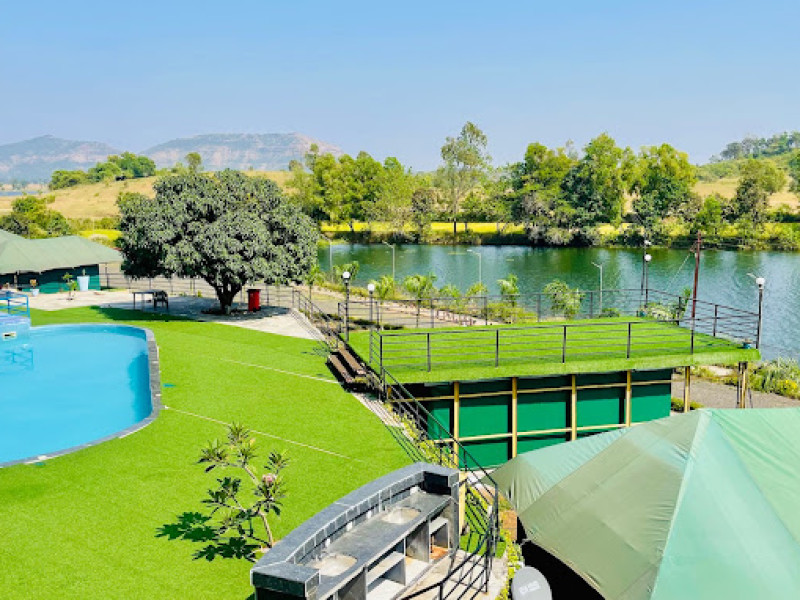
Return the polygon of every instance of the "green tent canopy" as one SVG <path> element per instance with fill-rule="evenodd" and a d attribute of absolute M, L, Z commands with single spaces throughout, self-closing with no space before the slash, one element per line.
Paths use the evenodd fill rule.
<path fill-rule="evenodd" d="M 49 270 L 74 268 L 82 266 L 118 262 L 122 260 L 121 254 L 117 251 L 78 236 L 70 236 L 41 239 L 26 239 L 4 231 L 0 230 L 0 275 L 15 273 L 42 273 Z"/>
<path fill-rule="evenodd" d="M 514 506 L 529 539 L 575 571 L 608 600 L 680 599 L 783 599 L 800 597 L 800 409 L 699 410 L 519 455 L 494 472 L 493 477 Z"/>

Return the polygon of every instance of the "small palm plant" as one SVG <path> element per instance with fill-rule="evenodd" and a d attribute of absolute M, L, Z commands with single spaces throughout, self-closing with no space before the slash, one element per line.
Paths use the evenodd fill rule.
<path fill-rule="evenodd" d="M 419 327 L 422 300 L 433 297 L 436 291 L 435 284 L 437 277 L 433 273 L 426 275 L 417 274 L 406 277 L 403 282 L 403 286 L 408 293 L 417 301 L 416 314 L 416 326 Z"/>

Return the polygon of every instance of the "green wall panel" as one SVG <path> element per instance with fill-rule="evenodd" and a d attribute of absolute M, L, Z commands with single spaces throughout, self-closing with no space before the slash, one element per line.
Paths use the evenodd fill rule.
<path fill-rule="evenodd" d="M 564 442 L 569 440 L 568 434 L 559 434 L 557 435 L 527 436 L 518 438 L 517 452 L 520 454 Z"/>
<path fill-rule="evenodd" d="M 604 425 L 624 422 L 624 404 L 625 392 L 624 388 L 605 388 L 601 389 L 587 389 L 578 391 L 577 427 L 583 427 L 598 425 Z"/>
<path fill-rule="evenodd" d="M 438 400 L 424 403 L 426 408 L 438 422 L 431 419 L 428 424 L 428 434 L 431 439 L 438 439 L 450 437 L 450 433 L 453 429 L 452 414 L 452 401 L 448 400 Z M 445 432 L 440 429 L 439 423 L 448 429 Z"/>
<path fill-rule="evenodd" d="M 477 442 L 468 442 L 462 443 L 474 460 L 477 461 L 479 467 L 492 467 L 501 465 L 508 461 L 510 457 L 510 440 L 488 440 Z M 462 462 L 473 468 L 476 466 L 462 456 Z"/>
<path fill-rule="evenodd" d="M 557 429 L 563 428 L 569 425 L 568 411 L 570 403 L 570 392 L 564 391 L 556 391 L 552 392 L 544 392 L 537 394 L 518 394 L 518 431 Z"/>
<path fill-rule="evenodd" d="M 671 403 L 671 386 L 668 382 L 664 384 L 641 385 L 632 387 L 632 404 L 631 417 L 633 422 L 638 422 L 662 418 L 670 415 Z"/>
<path fill-rule="evenodd" d="M 485 435 L 510 431 L 511 423 L 510 409 L 511 393 L 506 396 L 493 396 L 477 398 L 465 398 L 460 401 L 459 422 L 459 436 L 466 437 L 480 435 Z"/>
<path fill-rule="evenodd" d="M 20 289 L 26 290 L 30 290 L 30 280 L 35 279 L 41 294 L 48 294 L 66 291 L 67 287 L 62 277 L 67 273 L 71 273 L 74 278 L 82 274 L 84 270 L 86 274 L 90 276 L 90 283 L 89 288 L 93 290 L 100 290 L 100 284 L 99 269 L 97 265 L 70 269 L 59 269 L 43 272 L 45 273 L 22 273 L 17 275 L 17 283 Z M 14 274 L 0 276 L 0 287 L 7 283 L 13 285 L 14 281 Z"/>

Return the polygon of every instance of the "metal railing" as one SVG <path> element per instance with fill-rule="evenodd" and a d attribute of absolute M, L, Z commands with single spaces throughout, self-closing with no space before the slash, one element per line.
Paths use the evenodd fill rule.
<path fill-rule="evenodd" d="M 528 325 L 455 327 L 416 331 L 370 329 L 369 360 L 378 369 L 407 369 L 431 371 L 435 368 L 462 365 L 497 367 L 520 362 L 566 362 L 571 360 L 624 359 L 671 354 L 730 349 L 732 344 L 758 347 L 758 314 L 721 305 L 700 301 L 693 307 L 682 297 L 655 290 L 646 290 L 647 303 L 630 312 L 633 318 L 624 318 L 619 308 L 607 318 L 589 322 L 574 320 L 557 322 L 547 321 Z M 689 312 L 694 307 L 694 318 Z"/>
<path fill-rule="evenodd" d="M 28 295 L 7 290 L 0 290 L 0 312 L 6 313 L 10 316 L 21 316 L 30 317 L 30 313 Z"/>
<path fill-rule="evenodd" d="M 413 459 L 460 469 L 462 473 L 459 496 L 463 505 L 464 520 L 468 533 L 460 538 L 461 555 L 456 555 L 446 575 L 438 582 L 404 596 L 405 600 L 435 591 L 438 600 L 447 600 L 451 598 L 473 598 L 479 593 L 488 591 L 490 574 L 499 536 L 499 498 L 497 485 L 488 473 L 483 470 L 467 449 L 452 436 L 448 428 L 428 411 L 394 376 L 384 370 L 380 376 L 383 383 L 382 394 L 397 420 L 397 426 L 390 428 L 395 438 Z"/>
<path fill-rule="evenodd" d="M 434 592 L 438 600 L 464 598 L 468 600 L 487 590 L 499 534 L 499 499 L 497 485 L 488 473 L 483 470 L 465 447 L 454 439 L 448 428 L 437 419 L 395 378 L 387 370 L 382 370 L 376 383 L 376 388 L 386 408 L 385 422 L 393 436 L 412 460 L 427 462 L 460 469 L 462 474 L 459 484 L 459 496 L 462 506 L 467 533 L 458 537 L 461 554 L 457 552 L 447 573 L 437 582 L 403 597 L 409 599 Z M 301 290 L 295 288 L 292 293 L 294 307 L 308 317 L 326 338 L 329 348 L 334 351 L 341 342 L 341 321 L 322 310 Z M 432 437 L 429 431 L 436 431 Z"/>

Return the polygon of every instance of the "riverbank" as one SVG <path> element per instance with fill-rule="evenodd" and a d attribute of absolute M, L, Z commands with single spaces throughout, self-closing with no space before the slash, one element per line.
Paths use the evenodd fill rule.
<path fill-rule="evenodd" d="M 521 225 L 510 223 L 458 223 L 455 235 L 452 222 L 435 222 L 420 235 L 409 226 L 398 228 L 388 223 L 369 223 L 357 222 L 351 227 L 345 224 L 321 224 L 322 235 L 333 243 L 379 244 L 386 243 L 447 245 L 522 245 L 536 247 L 586 247 L 611 248 L 642 247 L 643 233 L 641 226 L 630 223 L 623 223 L 619 225 L 603 224 L 587 228 L 556 228 L 528 231 Z M 714 235 L 704 234 L 705 247 L 746 250 L 800 251 L 800 223 L 782 222 L 770 222 L 762 225 L 759 230 L 752 228 L 745 230 L 738 226 L 729 224 L 719 227 Z M 666 248 L 688 248 L 694 243 L 695 235 L 688 223 L 672 223 L 663 225 L 649 237 L 655 245 Z"/>

